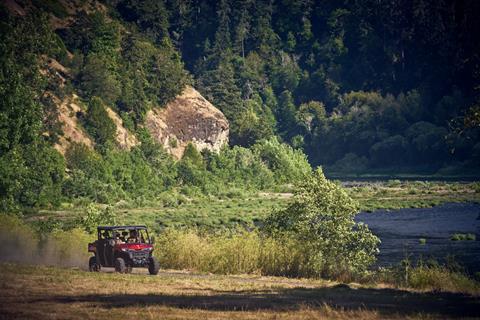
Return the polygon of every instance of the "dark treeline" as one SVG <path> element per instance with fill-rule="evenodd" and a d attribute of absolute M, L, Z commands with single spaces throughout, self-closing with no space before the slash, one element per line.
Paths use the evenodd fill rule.
<path fill-rule="evenodd" d="M 160 41 L 168 37 L 180 51 L 187 68 L 194 76 L 197 88 L 227 115 L 231 123 L 233 144 L 248 146 L 261 138 L 277 135 L 293 146 L 304 150 L 313 164 L 330 166 L 339 171 L 361 172 L 370 169 L 420 171 L 432 173 L 443 167 L 445 173 L 466 170 L 479 164 L 478 129 L 459 135 L 451 134 L 456 118 L 464 116 L 465 110 L 475 105 L 480 81 L 480 44 L 478 40 L 480 5 L 479 1 L 412 0 L 390 1 L 365 0 L 337 1 L 290 0 L 188 1 L 170 0 L 156 1 L 120 0 L 108 2 L 124 20 L 132 22 L 152 38 Z"/>

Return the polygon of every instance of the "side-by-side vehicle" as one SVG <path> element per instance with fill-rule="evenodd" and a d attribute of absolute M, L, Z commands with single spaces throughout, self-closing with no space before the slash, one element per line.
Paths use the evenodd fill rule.
<path fill-rule="evenodd" d="M 97 231 L 98 237 L 96 241 L 88 244 L 88 251 L 94 254 L 89 261 L 89 267 L 90 271 L 96 272 L 100 271 L 101 267 L 114 267 L 117 272 L 122 273 L 130 273 L 134 267 L 148 268 L 150 274 L 155 275 L 159 273 L 159 262 L 152 254 L 154 249 L 152 240 L 149 236 L 148 231 L 146 226 L 136 225 L 138 226 L 98 226 Z"/>

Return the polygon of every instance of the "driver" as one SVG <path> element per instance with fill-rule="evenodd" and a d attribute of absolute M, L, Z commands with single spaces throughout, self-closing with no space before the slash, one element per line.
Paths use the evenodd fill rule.
<path fill-rule="evenodd" d="M 134 243 L 138 242 L 137 235 L 137 231 L 135 230 L 130 230 L 130 235 L 127 241 L 129 243 Z"/>

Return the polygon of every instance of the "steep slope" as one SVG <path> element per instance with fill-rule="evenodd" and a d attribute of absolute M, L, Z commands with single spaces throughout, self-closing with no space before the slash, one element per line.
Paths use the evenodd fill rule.
<path fill-rule="evenodd" d="M 214 106 L 192 87 L 187 85 L 182 94 L 162 108 L 158 107 L 149 111 L 144 124 L 154 139 L 177 159 L 182 157 L 185 148 L 191 141 L 198 150 L 206 149 L 217 152 L 228 142 L 229 130 L 229 124 L 223 113 Z M 72 142 L 82 143 L 91 148 L 95 145 L 92 139 L 82 127 L 78 118 L 85 111 L 78 96 L 74 94 L 61 99 L 52 94 L 59 113 L 59 120 L 62 124 L 63 135 L 61 135 L 58 142 L 55 146 L 63 155 Z M 108 115 L 113 121 L 116 126 L 115 139 L 118 147 L 125 150 L 129 150 L 140 143 L 136 136 L 125 127 L 121 118 L 109 105 L 106 109 Z M 49 59 L 44 73 L 56 78 L 56 82 L 63 84 L 70 71 L 54 59 Z"/>

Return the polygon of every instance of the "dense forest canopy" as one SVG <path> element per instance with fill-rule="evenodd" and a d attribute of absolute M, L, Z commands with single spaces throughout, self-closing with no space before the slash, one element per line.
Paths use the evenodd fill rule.
<path fill-rule="evenodd" d="M 24 206 L 56 206 L 64 199 L 81 198 L 107 203 L 127 198 L 145 200 L 165 195 L 165 191 L 181 188 L 185 194 L 221 192 L 225 187 L 262 189 L 278 184 L 300 181 L 317 165 L 324 165 L 326 174 L 409 173 L 456 175 L 478 174 L 480 159 L 480 109 L 479 102 L 480 76 L 480 20 L 480 2 L 472 0 L 391 0 L 297 1 L 289 0 L 187 1 L 173 0 L 37 1 L 17 0 L 19 11 L 0 5 L 0 176 L 1 210 L 8 211 Z M 175 161 L 152 138 L 143 125 L 150 108 L 164 106 L 181 92 L 187 84 L 191 84 L 226 115 L 230 123 L 230 146 L 217 155 L 188 147 L 183 159 Z M 79 96 L 80 110 L 77 114 L 79 124 L 94 142 L 93 150 L 81 144 L 72 143 L 63 157 L 52 147 L 62 134 L 57 105 L 74 94 Z M 128 152 L 115 146 L 115 125 L 107 113 L 107 106 L 118 113 L 124 125 L 141 143 Z M 46 65 L 49 58 L 58 61 L 67 71 L 60 77 L 52 77 Z"/>
<path fill-rule="evenodd" d="M 312 1 L 272 0 L 261 1 L 185 1 L 165 0 L 164 5 L 155 7 L 144 1 L 127 0 L 113 2 L 122 17 L 150 33 L 161 15 L 163 21 L 155 36 L 168 34 L 181 53 L 187 68 L 192 73 L 201 92 L 224 112 L 232 123 L 232 143 L 247 146 L 266 136 L 277 135 L 293 146 L 304 150 L 314 165 L 334 165 L 339 170 L 361 171 L 370 168 L 412 167 L 432 172 L 447 164 L 479 160 L 478 131 L 461 136 L 451 136 L 451 122 L 477 103 L 480 75 L 480 44 L 478 40 L 480 4 L 476 1 L 403 0 L 399 1 Z M 149 11 L 153 21 L 140 13 Z"/>

